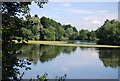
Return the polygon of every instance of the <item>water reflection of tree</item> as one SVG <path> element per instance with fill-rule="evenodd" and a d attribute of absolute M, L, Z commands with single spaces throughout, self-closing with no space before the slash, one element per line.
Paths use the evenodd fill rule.
<path fill-rule="evenodd" d="M 120 59 L 119 61 L 120 57 L 120 49 L 118 48 L 112 49 L 114 48 L 99 48 L 99 57 L 102 61 L 105 67 L 111 67 L 115 68 L 120 66 Z"/>
<path fill-rule="evenodd" d="M 70 54 L 71 52 L 75 51 L 77 47 L 69 47 L 65 46 L 67 47 L 62 46 L 58 46 L 46 45 L 25 45 L 21 46 L 21 49 L 20 50 L 24 52 L 18 57 L 24 57 L 25 59 L 25 57 L 29 59 L 30 61 L 32 59 L 34 64 L 36 64 L 39 60 L 44 63 L 45 62 L 46 62 L 55 58 L 62 53 Z"/>
<path fill-rule="evenodd" d="M 118 67 L 120 66 L 120 59 L 119 61 L 120 57 L 120 49 L 118 48 L 96 48 L 84 47 L 80 47 L 80 49 L 85 51 L 86 50 L 90 50 L 88 49 L 93 50 L 97 50 L 99 55 L 100 60 L 102 61 L 105 67 L 115 67 L 113 68 Z"/>
<path fill-rule="evenodd" d="M 91 48 L 92 47 L 80 47 L 82 46 L 78 47 L 82 50 L 87 50 Z"/>

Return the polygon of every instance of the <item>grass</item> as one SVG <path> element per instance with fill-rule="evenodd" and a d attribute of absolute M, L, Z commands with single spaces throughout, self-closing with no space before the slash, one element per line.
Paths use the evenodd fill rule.
<path fill-rule="evenodd" d="M 120 46 L 108 45 L 96 45 L 82 44 L 69 44 L 69 42 L 65 41 L 37 41 L 29 40 L 28 42 L 24 41 L 23 42 L 31 44 L 40 44 L 53 45 L 66 46 L 76 46 L 89 47 L 101 47 L 114 48 L 120 48 Z M 18 40 L 12 40 L 16 43 L 22 43 L 22 41 L 20 42 L 16 41 Z"/>
<path fill-rule="evenodd" d="M 16 40 L 12 40 L 16 43 L 22 43 L 22 42 L 34 44 L 62 44 L 69 43 L 66 41 L 37 41 L 29 40 L 28 42 L 24 41 L 19 42 Z"/>

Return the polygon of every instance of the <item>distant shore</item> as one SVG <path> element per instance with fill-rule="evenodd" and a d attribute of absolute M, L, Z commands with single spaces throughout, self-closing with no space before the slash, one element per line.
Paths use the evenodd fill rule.
<path fill-rule="evenodd" d="M 28 42 L 24 41 L 17 42 L 19 41 L 16 40 L 12 40 L 16 43 L 21 43 L 25 42 L 23 43 L 34 44 L 41 44 L 52 45 L 65 46 L 76 46 L 89 47 L 101 47 L 114 48 L 120 48 L 120 46 L 108 45 L 97 45 L 83 44 L 71 44 L 67 41 L 40 41 L 28 40 Z"/>

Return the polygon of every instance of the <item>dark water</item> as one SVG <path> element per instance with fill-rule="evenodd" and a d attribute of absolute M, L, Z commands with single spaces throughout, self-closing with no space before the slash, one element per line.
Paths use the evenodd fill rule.
<path fill-rule="evenodd" d="M 21 74 L 22 73 L 25 73 L 23 77 L 25 79 L 36 78 L 38 74 L 39 75 L 43 75 L 46 71 L 48 74 L 48 78 L 51 79 L 55 79 L 56 76 L 62 76 L 65 74 L 67 75 L 67 79 L 117 79 L 118 77 L 118 68 L 120 65 L 118 61 L 120 61 L 117 59 L 120 59 L 120 49 L 106 48 L 87 48 L 83 47 L 63 46 L 45 45 L 41 45 L 33 44 L 35 45 L 30 44 L 32 45 L 21 45 L 20 51 L 21 49 L 22 53 L 17 57 L 20 59 L 28 60 L 32 60 L 31 63 L 32 64 L 27 66 L 31 67 L 31 70 L 27 71 L 23 68 L 19 70 Z"/>

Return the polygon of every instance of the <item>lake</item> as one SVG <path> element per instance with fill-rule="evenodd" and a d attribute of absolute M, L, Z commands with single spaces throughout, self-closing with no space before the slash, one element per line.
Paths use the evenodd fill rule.
<path fill-rule="evenodd" d="M 68 46 L 59 46 L 51 45 L 33 44 L 29 44 L 27 45 L 21 45 L 19 50 L 23 51 L 22 52 L 22 54 L 18 55 L 17 59 L 18 58 L 22 60 L 28 61 L 32 64 L 29 64 L 26 66 L 32 68 L 29 70 L 24 69 L 26 68 L 18 68 L 21 70 L 19 70 L 22 75 L 23 71 L 24 73 L 23 79 L 28 79 L 32 78 L 34 79 L 38 76 L 36 75 L 44 75 L 42 74 L 48 73 L 48 78 L 51 79 L 55 79 L 57 75 L 58 76 L 64 76 L 66 73 L 67 77 L 65 78 L 70 79 L 117 79 L 118 77 L 118 68 L 120 65 L 118 63 L 120 56 L 120 49 L 118 48 L 90 48 L 86 47 Z"/>

